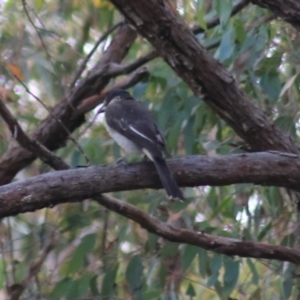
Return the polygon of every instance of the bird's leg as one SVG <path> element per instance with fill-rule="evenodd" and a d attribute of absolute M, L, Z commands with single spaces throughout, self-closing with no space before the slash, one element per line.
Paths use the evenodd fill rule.
<path fill-rule="evenodd" d="M 142 159 L 143 162 L 149 162 L 150 160 L 147 155 L 144 155 Z"/>
<path fill-rule="evenodd" d="M 118 165 L 124 165 L 128 162 L 127 161 L 125 157 L 122 157 L 118 158 L 115 164 Z"/>

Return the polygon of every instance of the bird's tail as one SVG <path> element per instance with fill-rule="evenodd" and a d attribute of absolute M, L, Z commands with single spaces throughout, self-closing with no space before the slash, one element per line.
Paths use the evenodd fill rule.
<path fill-rule="evenodd" d="M 166 162 L 163 158 L 159 158 L 155 157 L 153 161 L 155 165 L 161 181 L 163 186 L 165 189 L 169 198 L 174 199 L 179 199 L 184 200 L 184 199 L 183 195 L 176 182 L 166 163 Z"/>

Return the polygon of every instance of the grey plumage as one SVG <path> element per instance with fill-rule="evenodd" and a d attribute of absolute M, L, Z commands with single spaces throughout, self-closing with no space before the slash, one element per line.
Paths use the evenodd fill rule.
<path fill-rule="evenodd" d="M 108 93 L 104 102 L 103 107 L 99 112 L 105 112 L 105 126 L 112 137 L 127 153 L 132 154 L 144 153 L 154 163 L 162 183 L 167 193 L 170 198 L 178 198 L 184 200 L 183 195 L 176 182 L 165 161 L 163 154 L 166 151 L 164 139 L 155 122 L 150 112 L 138 102 L 126 91 L 117 89 Z"/>

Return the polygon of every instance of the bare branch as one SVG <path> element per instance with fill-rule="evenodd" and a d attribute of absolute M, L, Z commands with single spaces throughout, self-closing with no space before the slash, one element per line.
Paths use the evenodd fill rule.
<path fill-rule="evenodd" d="M 287 0 L 283 1 L 279 0 L 251 0 L 252 3 L 262 7 L 266 8 L 276 15 L 280 17 L 285 21 L 291 24 L 295 28 L 299 31 L 300 31 L 300 2 L 296 0 Z"/>
<path fill-rule="evenodd" d="M 81 64 L 76 74 L 75 75 L 73 80 L 69 88 L 72 89 L 75 85 L 77 81 L 81 76 L 86 67 L 87 62 L 88 62 L 99 46 L 113 31 L 121 25 L 121 22 L 119 22 L 106 31 L 97 41 L 94 46 L 89 53 L 85 58 Z"/>
<path fill-rule="evenodd" d="M 138 68 L 154 59 L 158 57 L 158 55 L 154 50 L 139 58 L 135 61 L 126 65 L 124 65 L 110 64 L 108 67 L 108 71 L 106 72 L 106 76 L 115 77 L 123 74 L 127 74 L 134 71 Z"/>
<path fill-rule="evenodd" d="M 143 228 L 150 232 L 162 237 L 172 242 L 188 244 L 198 246 L 207 250 L 232 256 L 236 255 L 242 257 L 249 257 L 263 259 L 274 259 L 282 261 L 288 261 L 299 264 L 300 262 L 300 251 L 292 248 L 271 245 L 263 243 L 258 243 L 223 237 L 214 236 L 201 231 L 194 231 L 186 229 L 178 228 L 162 222 L 156 218 L 125 202 L 116 199 L 112 197 L 103 198 L 99 197 L 96 201 L 107 208 L 138 223 Z"/>
<path fill-rule="evenodd" d="M 10 130 L 13 137 L 17 140 L 19 144 L 27 150 L 30 151 L 44 162 L 56 170 L 64 170 L 69 169 L 69 166 L 59 157 L 55 155 L 42 145 L 38 141 L 34 140 L 27 136 L 17 121 L 10 112 L 5 105 L 0 94 L 0 114 L 7 124 Z"/>
<path fill-rule="evenodd" d="M 97 196 L 100 194 L 109 192 L 162 187 L 155 168 L 151 162 L 141 162 L 133 164 L 105 166 L 94 166 L 82 169 L 52 172 L 9 184 L 0 187 L 0 218 L 43 208 L 66 202 L 72 202 Z M 219 186 L 240 183 L 249 183 L 272 186 L 288 187 L 300 192 L 300 159 L 292 153 L 274 153 L 262 152 L 256 153 L 223 156 L 217 157 L 193 156 L 168 160 L 168 164 L 175 178 L 180 186 L 192 186 L 208 185 Z"/>
<path fill-rule="evenodd" d="M 27 9 L 28 5 L 26 2 L 26 0 L 22 0 L 22 4 L 26 15 L 29 21 L 36 31 L 41 42 L 42 46 L 44 49 L 46 53 L 49 60 L 51 61 L 51 56 L 44 42 L 43 38 L 38 29 L 34 23 L 34 22 L 31 18 L 30 14 Z"/>

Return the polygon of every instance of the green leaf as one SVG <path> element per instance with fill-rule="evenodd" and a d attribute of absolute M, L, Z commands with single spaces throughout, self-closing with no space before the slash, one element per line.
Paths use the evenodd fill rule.
<path fill-rule="evenodd" d="M 169 257 L 177 254 L 178 252 L 178 245 L 174 243 L 170 242 L 166 242 L 163 247 L 161 251 L 161 256 L 162 258 L 167 257 Z"/>
<path fill-rule="evenodd" d="M 234 38 L 234 33 L 232 28 L 229 28 L 225 33 L 222 38 L 220 45 L 217 51 L 216 56 L 221 62 L 224 62 L 225 60 L 230 58 L 234 51 L 234 42 L 233 44 Z"/>
<path fill-rule="evenodd" d="M 210 219 L 214 219 L 214 218 L 225 210 L 225 208 L 230 209 L 231 211 L 232 205 L 232 201 L 233 201 L 231 196 L 229 197 L 228 197 L 221 202 L 214 210 L 212 216 L 211 215 Z"/>
<path fill-rule="evenodd" d="M 248 258 L 247 260 L 246 260 L 249 267 L 252 273 L 252 282 L 254 285 L 258 285 L 259 280 L 259 276 L 255 266 L 252 261 L 252 260 Z"/>
<path fill-rule="evenodd" d="M 190 300 L 191 299 L 196 296 L 196 293 L 194 288 L 192 284 L 190 283 L 188 286 L 186 293 L 186 295 L 190 296 Z"/>
<path fill-rule="evenodd" d="M 60 299 L 65 296 L 68 292 L 72 285 L 73 281 L 71 278 L 67 277 L 63 279 L 56 284 L 50 294 L 50 298 L 53 299 Z"/>
<path fill-rule="evenodd" d="M 262 293 L 261 294 L 261 289 L 260 287 L 258 288 L 254 291 L 249 299 L 249 300 L 253 300 L 262 299 L 261 297 Z"/>
<path fill-rule="evenodd" d="M 199 252 L 199 248 L 195 246 L 191 245 L 186 245 L 183 252 L 182 257 L 182 266 L 183 272 L 186 272 L 189 267 L 198 253 Z"/>
<path fill-rule="evenodd" d="M 128 264 L 126 271 L 126 279 L 128 282 L 132 293 L 137 293 L 141 290 L 142 286 L 143 268 L 142 261 L 140 255 L 136 255 L 131 258 L 131 259 Z"/>
<path fill-rule="evenodd" d="M 247 35 L 244 27 L 244 23 L 241 20 L 237 19 L 236 21 L 235 19 L 234 26 L 233 24 L 235 31 L 235 35 L 237 40 L 241 45 L 243 44 L 245 40 Z"/>
<path fill-rule="evenodd" d="M 205 8 L 203 5 L 201 9 L 200 7 L 197 11 L 197 20 L 201 28 L 205 30 L 205 31 L 207 30 L 207 26 L 205 20 Z"/>
<path fill-rule="evenodd" d="M 259 240 L 257 241 L 262 241 L 265 236 L 269 233 L 270 233 L 270 229 L 271 229 L 273 224 L 273 220 L 271 220 L 260 232 L 257 238 Z"/>
<path fill-rule="evenodd" d="M 293 280 L 292 278 L 288 278 L 284 280 L 282 286 L 283 284 L 283 289 L 284 299 L 288 299 L 291 295 L 292 290 L 293 286 Z"/>
<path fill-rule="evenodd" d="M 118 265 L 114 266 L 116 267 L 110 267 L 107 271 L 104 277 L 102 282 L 101 297 L 106 298 L 110 298 L 110 296 L 113 296 L 115 284 L 116 274 L 117 276 Z"/>
<path fill-rule="evenodd" d="M 169 148 L 169 149 L 174 150 L 176 150 L 178 143 L 178 137 L 180 136 L 182 123 L 183 119 L 182 118 L 182 114 L 177 114 L 176 120 L 172 127 L 171 127 L 169 132 L 167 136 L 167 140 Z"/>
<path fill-rule="evenodd" d="M 190 116 L 187 121 L 186 126 L 185 126 L 183 135 L 184 139 L 184 147 L 187 155 L 190 155 L 194 153 L 194 146 L 196 138 L 193 127 L 194 127 L 195 121 L 195 116 Z"/>
<path fill-rule="evenodd" d="M 98 281 L 98 275 L 96 275 L 92 277 L 90 281 L 90 289 L 93 296 L 97 296 L 101 294 L 99 292 L 98 289 L 98 284 L 97 279 Z"/>
<path fill-rule="evenodd" d="M 224 276 L 224 287 L 222 291 L 222 294 L 224 298 L 230 295 L 232 291 L 235 287 L 238 280 L 239 274 L 239 261 L 233 259 L 229 257 L 225 257 L 224 267 L 225 271 Z"/>
<path fill-rule="evenodd" d="M 151 290 L 153 291 L 148 291 L 143 294 L 143 296 L 144 300 L 149 300 L 156 299 L 154 300 L 161 298 L 159 297 L 161 294 L 161 290 Z"/>
<path fill-rule="evenodd" d="M 295 237 L 294 233 L 292 233 L 288 235 L 284 237 L 285 238 L 281 241 L 280 245 L 288 247 L 293 247 L 293 246 L 295 243 Z"/>
<path fill-rule="evenodd" d="M 230 17 L 232 9 L 232 1 L 228 0 L 223 0 L 221 1 L 217 1 L 217 3 L 216 8 L 219 15 L 220 19 L 221 26 L 225 26 L 228 21 Z"/>
<path fill-rule="evenodd" d="M 281 115 L 276 119 L 274 123 L 280 128 L 285 131 L 290 133 L 291 135 L 296 136 L 296 131 L 295 122 L 292 116 L 288 115 L 290 116 Z"/>
<path fill-rule="evenodd" d="M 282 285 L 283 289 L 283 293 L 284 299 L 289 299 L 289 298 L 291 295 L 294 283 L 295 265 L 291 263 L 287 263 L 287 267 L 285 270 L 284 275 L 284 279 Z"/>
<path fill-rule="evenodd" d="M 157 243 L 159 237 L 156 235 L 152 234 L 148 232 L 147 249 L 151 254 L 156 249 Z"/>
<path fill-rule="evenodd" d="M 96 241 L 97 235 L 96 233 L 92 233 L 83 237 L 80 246 L 78 248 L 80 247 L 85 255 L 89 253 L 94 250 L 95 245 Z"/>
<path fill-rule="evenodd" d="M 260 85 L 266 94 L 268 95 L 269 99 L 273 101 L 277 99 L 278 98 L 281 91 L 281 82 L 280 80 L 277 72 L 270 72 L 263 75 L 260 81 Z"/>
<path fill-rule="evenodd" d="M 83 266 L 84 260 L 87 254 L 91 252 L 94 249 L 97 235 L 94 233 L 87 235 L 83 237 L 80 244 L 76 249 L 73 254 L 70 260 L 65 267 L 65 269 L 63 269 L 63 273 L 66 275 L 73 273 L 77 271 Z"/>
<path fill-rule="evenodd" d="M 207 277 L 205 276 L 210 275 L 210 271 L 209 266 L 210 262 L 210 258 L 207 253 L 207 250 L 200 248 L 198 250 L 199 267 L 199 271 L 202 277 Z"/>
<path fill-rule="evenodd" d="M 210 278 L 208 279 L 207 284 L 209 286 L 213 286 L 217 282 L 219 274 L 219 271 L 221 267 L 222 263 L 222 256 L 218 254 L 214 254 L 214 256 L 212 260 L 210 261 L 212 274 Z"/>
<path fill-rule="evenodd" d="M 66 299 L 70 300 L 83 298 L 87 293 L 89 291 L 91 278 L 92 278 L 93 274 L 89 273 L 87 274 L 85 274 L 79 278 L 73 281 L 72 281 L 66 294 Z"/>
<path fill-rule="evenodd" d="M 146 83 L 138 83 L 138 84 L 134 86 L 133 90 L 133 94 L 134 98 L 139 99 L 141 99 L 144 95 L 146 91 L 148 86 L 148 82 Z"/>

